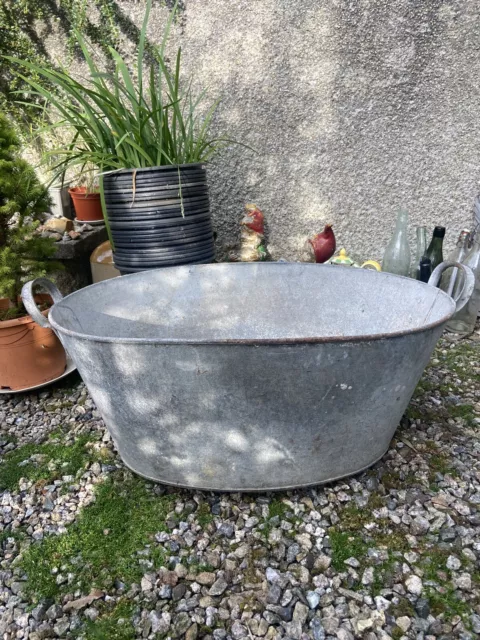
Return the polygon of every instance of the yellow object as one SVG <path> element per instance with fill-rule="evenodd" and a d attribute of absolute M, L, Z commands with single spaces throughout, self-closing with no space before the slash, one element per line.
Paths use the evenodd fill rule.
<path fill-rule="evenodd" d="M 361 265 L 357 263 L 351 258 L 348 255 L 345 249 L 341 248 L 338 255 L 330 259 L 327 263 L 331 264 L 347 266 L 351 266 L 357 268 L 363 268 L 372 270 L 381 271 L 381 267 L 379 263 L 373 260 L 368 260 L 364 262 Z"/>
<path fill-rule="evenodd" d="M 358 266 L 347 254 L 345 249 L 343 248 L 342 248 L 337 256 L 333 257 L 329 262 L 332 264 L 337 264 L 347 266 Z"/>
<path fill-rule="evenodd" d="M 369 269 L 371 270 L 382 271 L 381 265 L 376 261 L 372 260 L 366 260 L 361 266 L 361 268 Z"/>
<path fill-rule="evenodd" d="M 93 283 L 94 283 L 120 276 L 120 272 L 114 267 L 113 254 L 110 243 L 111 242 L 107 241 L 97 247 L 91 254 L 90 261 Z"/>

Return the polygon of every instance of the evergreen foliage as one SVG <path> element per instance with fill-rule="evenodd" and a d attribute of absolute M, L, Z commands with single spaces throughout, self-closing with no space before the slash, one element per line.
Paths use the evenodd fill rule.
<path fill-rule="evenodd" d="M 40 183 L 31 165 L 19 156 L 19 142 L 13 128 L 5 116 L 0 113 L 0 298 L 10 298 L 15 308 L 23 283 L 34 278 L 44 276 L 59 269 L 59 264 L 49 259 L 56 252 L 52 238 L 44 238 L 34 233 L 40 222 L 40 216 L 48 210 L 50 199 L 47 189 Z"/>

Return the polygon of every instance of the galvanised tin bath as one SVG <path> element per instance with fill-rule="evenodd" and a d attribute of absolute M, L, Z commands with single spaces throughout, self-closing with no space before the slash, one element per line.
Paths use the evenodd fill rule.
<path fill-rule="evenodd" d="M 357 472 L 374 463 L 384 454 L 447 320 L 455 311 L 455 302 L 438 288 L 399 276 L 345 267 L 295 263 L 244 263 L 189 266 L 152 270 L 95 284 L 63 298 L 54 285 L 43 279 L 25 285 L 22 295 L 28 311 L 40 324 L 50 323 L 76 364 L 126 464 L 137 473 L 161 483 L 214 490 L 257 491 L 319 484 Z M 31 290 L 38 285 L 52 293 L 55 302 L 47 321 L 35 307 Z M 461 306 L 473 287 L 473 273 L 467 272 Z M 444 263 L 433 273 L 431 283 L 437 282 Z"/>

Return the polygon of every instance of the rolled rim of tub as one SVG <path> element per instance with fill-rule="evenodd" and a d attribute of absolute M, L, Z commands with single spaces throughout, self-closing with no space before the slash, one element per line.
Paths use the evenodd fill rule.
<path fill-rule="evenodd" d="M 430 330 L 446 323 L 455 312 L 455 304 L 451 297 L 440 289 L 412 279 L 383 272 L 331 265 L 320 265 L 308 263 L 270 262 L 257 263 L 229 263 L 189 265 L 148 270 L 100 282 L 70 294 L 55 304 L 50 311 L 49 322 L 54 330 L 77 339 L 106 343 L 177 345 L 211 344 L 216 345 L 262 345 L 360 342 L 384 340 Z M 265 337 L 259 334 L 240 337 L 216 336 L 199 337 L 194 335 L 194 326 L 189 337 L 162 336 L 162 327 L 152 325 L 152 330 L 158 332 L 150 337 L 103 335 L 67 328 L 61 315 L 68 309 L 72 310 L 71 303 L 81 306 L 81 298 L 95 294 L 92 298 L 102 304 L 103 296 L 102 291 L 114 290 L 123 300 L 119 308 L 125 309 L 125 300 L 135 289 L 135 285 L 141 286 L 145 282 L 152 281 L 152 290 L 147 293 L 154 297 L 169 280 L 182 272 L 184 282 L 194 276 L 207 282 L 228 272 L 231 277 L 230 285 L 238 287 L 237 296 L 248 294 L 248 271 L 253 275 L 250 285 L 261 283 L 267 272 L 281 275 L 280 283 L 288 281 L 293 271 L 303 274 L 312 288 L 304 293 L 321 300 L 325 292 L 315 290 L 315 284 L 324 285 L 338 279 L 338 296 L 344 296 L 342 289 L 348 282 L 357 281 L 360 288 L 356 293 L 357 297 L 364 295 L 366 286 L 370 299 L 365 301 L 367 305 L 381 299 L 387 291 L 397 288 L 404 288 L 405 308 L 400 304 L 395 310 L 380 306 L 377 310 L 377 314 L 410 314 L 409 326 L 402 327 L 402 319 L 393 330 L 369 332 L 369 319 L 356 318 L 351 324 L 357 326 L 357 332 L 348 331 L 334 335 L 321 335 L 319 331 L 306 335 L 282 335 Z M 407 299 L 415 291 L 425 303 L 423 309 L 411 309 L 413 301 Z M 313 311 L 322 312 L 315 303 L 310 302 L 302 313 L 308 317 Z M 355 300 L 344 298 L 342 302 L 344 310 L 356 304 Z M 173 294 L 180 298 L 182 294 L 181 288 L 173 286 Z M 115 322 L 124 318 L 112 316 L 112 329 Z M 325 315 L 331 311 L 328 301 L 324 309 Z M 337 321 L 334 317 L 327 321 L 334 326 Z M 108 314 L 99 309 L 104 321 Z M 363 325 L 365 332 L 358 331 L 358 325 Z M 285 298 L 285 307 L 292 303 Z M 191 280 L 188 285 L 191 290 L 194 285 Z M 195 315 L 196 311 L 192 306 L 190 313 Z M 265 300 L 270 295 L 266 291 Z M 335 313 L 343 313 L 340 308 Z M 142 294 L 136 291 L 137 298 Z M 354 306 L 353 313 L 359 310 Z"/>

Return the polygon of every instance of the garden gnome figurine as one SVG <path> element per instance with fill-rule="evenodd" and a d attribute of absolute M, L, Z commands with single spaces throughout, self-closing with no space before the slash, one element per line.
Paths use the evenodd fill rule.
<path fill-rule="evenodd" d="M 240 261 L 245 262 L 252 262 L 265 260 L 267 256 L 264 237 L 264 216 L 261 210 L 254 204 L 245 204 L 245 213 L 241 221 L 241 234 Z"/>
<path fill-rule="evenodd" d="M 317 234 L 308 240 L 311 255 L 313 255 L 314 261 L 317 263 L 324 263 L 332 257 L 336 248 L 336 239 L 331 225 L 327 224 L 322 233 Z"/>

